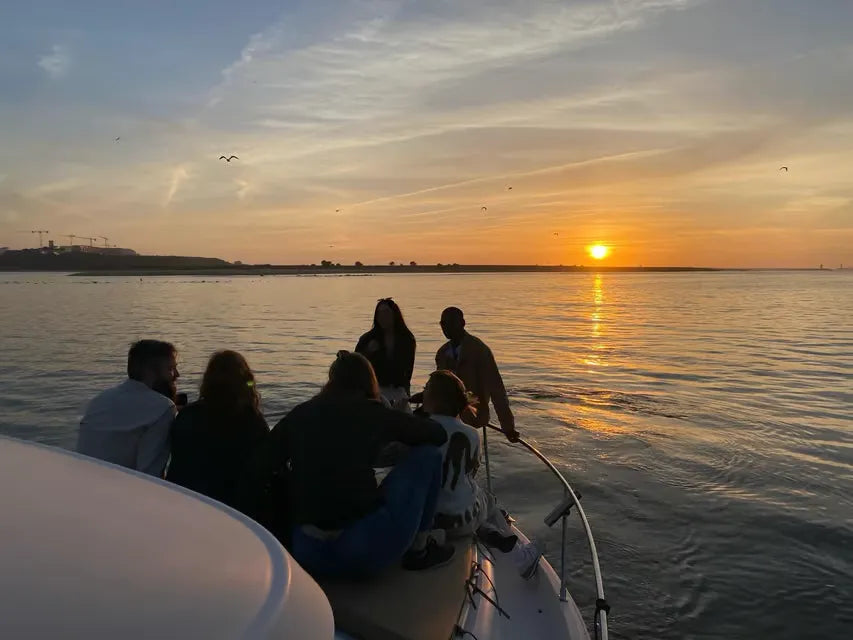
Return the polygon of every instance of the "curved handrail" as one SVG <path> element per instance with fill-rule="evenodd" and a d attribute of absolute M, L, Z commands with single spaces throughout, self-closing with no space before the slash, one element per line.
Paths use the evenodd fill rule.
<path fill-rule="evenodd" d="M 523 439 L 519 437 L 518 442 L 543 462 L 546 466 L 557 478 L 576 508 L 583 525 L 586 534 L 591 556 L 596 585 L 597 599 L 601 602 L 605 601 L 603 582 L 595 541 L 586 515 L 574 490 L 562 474 L 553 464 L 550 460 L 535 447 Z M 597 605 L 595 624 L 600 631 L 602 640 L 608 640 L 607 612 Z M 504 432 L 500 427 L 490 423 L 486 426 L 493 430 L 502 433 Z M 561 586 L 565 584 L 565 577 L 561 575 Z"/>

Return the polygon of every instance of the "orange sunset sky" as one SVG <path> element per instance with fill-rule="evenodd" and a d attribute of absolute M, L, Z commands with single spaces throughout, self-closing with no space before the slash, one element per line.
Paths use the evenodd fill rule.
<path fill-rule="evenodd" d="M 598 242 L 611 248 L 603 264 L 769 267 L 853 264 L 853 3 L 824 0 L 639 0 L 415 2 L 399 0 L 134 3 L 89 1 L 20 3 L 0 26 L 6 50 L 0 63 L 0 246 L 36 246 L 32 229 L 49 229 L 55 242 L 68 243 L 61 235 L 100 236 L 143 253 L 201 255 L 269 263 L 361 262 L 590 264 L 587 247 Z M 221 154 L 239 156 L 229 164 L 218 159 Z"/>

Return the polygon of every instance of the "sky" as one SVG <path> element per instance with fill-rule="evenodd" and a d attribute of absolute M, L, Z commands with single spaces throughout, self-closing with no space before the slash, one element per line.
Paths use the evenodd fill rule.
<path fill-rule="evenodd" d="M 812 267 L 853 262 L 853 1 L 846 0 L 429 0 L 358 0 L 220 1 L 35 0 L 3 7 L 0 27 L 0 246 L 35 247 L 39 228 L 61 245 L 70 242 L 63 234 L 94 237 L 144 253 L 212 256 L 255 263 L 390 262 L 497 264 L 591 264 L 588 246 L 602 243 L 611 249 L 603 263 L 618 266 Z"/>

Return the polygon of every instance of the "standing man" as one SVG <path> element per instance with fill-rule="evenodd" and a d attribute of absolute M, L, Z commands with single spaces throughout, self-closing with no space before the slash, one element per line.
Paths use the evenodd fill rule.
<path fill-rule="evenodd" d="M 81 421 L 76 450 L 83 454 L 158 477 L 162 476 L 169 454 L 169 433 L 176 411 L 176 381 L 178 376 L 175 347 L 170 343 L 154 340 L 142 340 L 133 344 L 129 350 L 127 368 L 128 380 L 101 393 L 90 402 Z"/>
<path fill-rule="evenodd" d="M 492 353 L 488 346 L 478 338 L 465 331 L 465 319 L 461 309 L 454 307 L 448 307 L 442 312 L 440 324 L 443 332 L 449 341 L 440 348 L 436 355 L 436 369 L 452 371 L 464 382 L 466 389 L 476 396 L 476 417 L 469 415 L 462 415 L 464 421 L 476 427 L 485 426 L 489 421 L 489 400 L 493 403 L 501 427 L 509 442 L 516 442 L 519 436 L 510 407 L 503 381 Z"/>

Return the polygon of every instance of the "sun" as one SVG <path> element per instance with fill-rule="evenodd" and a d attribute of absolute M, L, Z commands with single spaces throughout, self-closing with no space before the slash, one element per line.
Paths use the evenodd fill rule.
<path fill-rule="evenodd" d="M 609 247 L 599 244 L 588 247 L 588 251 L 591 257 L 597 260 L 601 260 L 608 256 L 609 252 Z"/>

